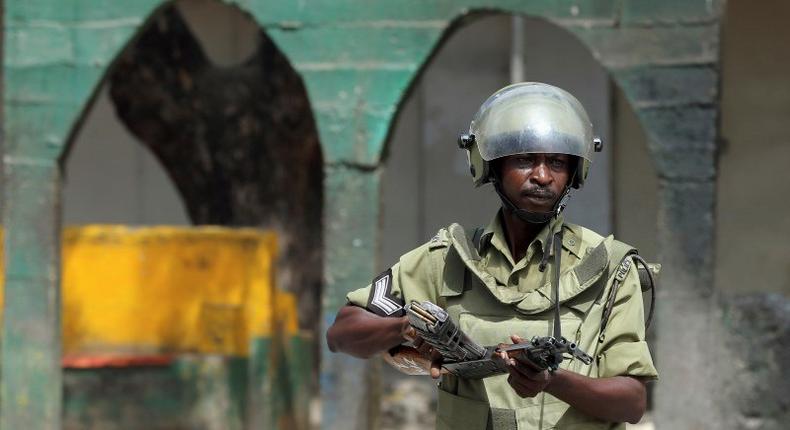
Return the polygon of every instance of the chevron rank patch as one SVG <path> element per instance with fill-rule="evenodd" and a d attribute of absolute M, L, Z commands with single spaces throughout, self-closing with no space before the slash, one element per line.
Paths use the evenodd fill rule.
<path fill-rule="evenodd" d="M 392 295 L 392 270 L 389 269 L 376 277 L 372 282 L 371 291 L 368 301 L 367 309 L 378 315 L 385 317 L 394 316 L 404 316 L 403 306 L 404 302 L 400 299 Z"/>

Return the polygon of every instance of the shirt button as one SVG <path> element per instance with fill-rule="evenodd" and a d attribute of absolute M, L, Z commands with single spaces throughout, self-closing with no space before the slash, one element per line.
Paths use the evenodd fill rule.
<path fill-rule="evenodd" d="M 575 246 L 575 240 L 573 239 L 571 239 L 567 242 L 570 244 L 568 245 Z"/>

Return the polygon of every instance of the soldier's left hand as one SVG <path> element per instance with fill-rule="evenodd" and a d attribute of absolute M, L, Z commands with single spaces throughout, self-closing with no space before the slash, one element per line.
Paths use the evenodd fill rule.
<path fill-rule="evenodd" d="M 527 363 L 508 357 L 506 353 L 502 351 L 501 357 L 508 364 L 507 368 L 509 373 L 508 383 L 521 398 L 534 397 L 545 389 L 551 381 L 551 374 L 546 370 L 539 370 L 535 368 Z M 514 344 L 526 342 L 528 341 L 515 335 L 511 335 L 511 339 Z"/>

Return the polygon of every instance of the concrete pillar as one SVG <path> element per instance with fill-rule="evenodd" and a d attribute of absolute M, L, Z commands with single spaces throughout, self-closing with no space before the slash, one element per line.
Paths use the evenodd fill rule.
<path fill-rule="evenodd" d="M 4 156 L 4 214 L 5 279 L 2 336 L 0 399 L 2 406 L 0 426 L 5 429 L 47 429 L 56 430 L 61 428 L 62 393 L 59 267 L 59 217 L 60 169 L 56 162 L 46 159 L 19 157 L 8 154 Z"/>
<path fill-rule="evenodd" d="M 345 297 L 347 292 L 371 283 L 375 267 L 379 212 L 379 171 L 363 167 L 334 164 L 325 167 L 324 216 L 327 223 L 324 227 L 325 285 L 322 300 L 324 318 L 319 341 L 322 346 L 321 369 L 321 391 L 322 407 L 320 424 L 322 429 L 354 429 L 363 430 L 376 427 L 374 422 L 378 406 L 377 389 L 368 376 L 379 372 L 370 370 L 377 365 L 377 360 L 363 361 L 344 354 L 330 352 L 323 337 L 340 307 L 346 304 Z"/>

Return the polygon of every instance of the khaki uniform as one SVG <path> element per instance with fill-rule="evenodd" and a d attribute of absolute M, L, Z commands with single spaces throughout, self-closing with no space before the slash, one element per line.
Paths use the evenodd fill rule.
<path fill-rule="evenodd" d="M 600 333 L 603 308 L 617 272 L 610 261 L 614 246 L 612 237 L 605 238 L 585 228 L 555 220 L 545 227 L 529 247 L 526 256 L 518 262 L 513 260 L 506 242 L 499 213 L 482 233 L 478 250 L 474 248 L 461 227 L 456 224 L 442 230 L 427 243 L 402 256 L 398 263 L 371 285 L 348 294 L 348 301 L 382 315 L 401 315 L 400 306 L 407 302 L 428 300 L 443 307 L 473 341 L 484 346 L 510 342 L 509 335 L 515 334 L 525 338 L 552 335 L 554 316 L 551 263 L 543 273 L 538 270 L 547 236 L 563 227 L 560 286 L 561 320 L 563 336 L 572 341 L 595 359 L 589 367 L 577 360 L 565 360 L 560 368 L 596 378 L 626 375 L 654 379 L 657 375 L 645 338 L 642 296 L 637 273 L 632 263 L 617 292 L 613 309 L 604 333 Z M 479 380 L 471 380 L 445 375 L 440 382 L 436 428 L 479 429 L 588 429 L 623 428 L 621 424 L 606 423 L 578 412 L 549 394 L 541 393 L 534 398 L 521 399 L 507 383 L 507 374 Z"/>

